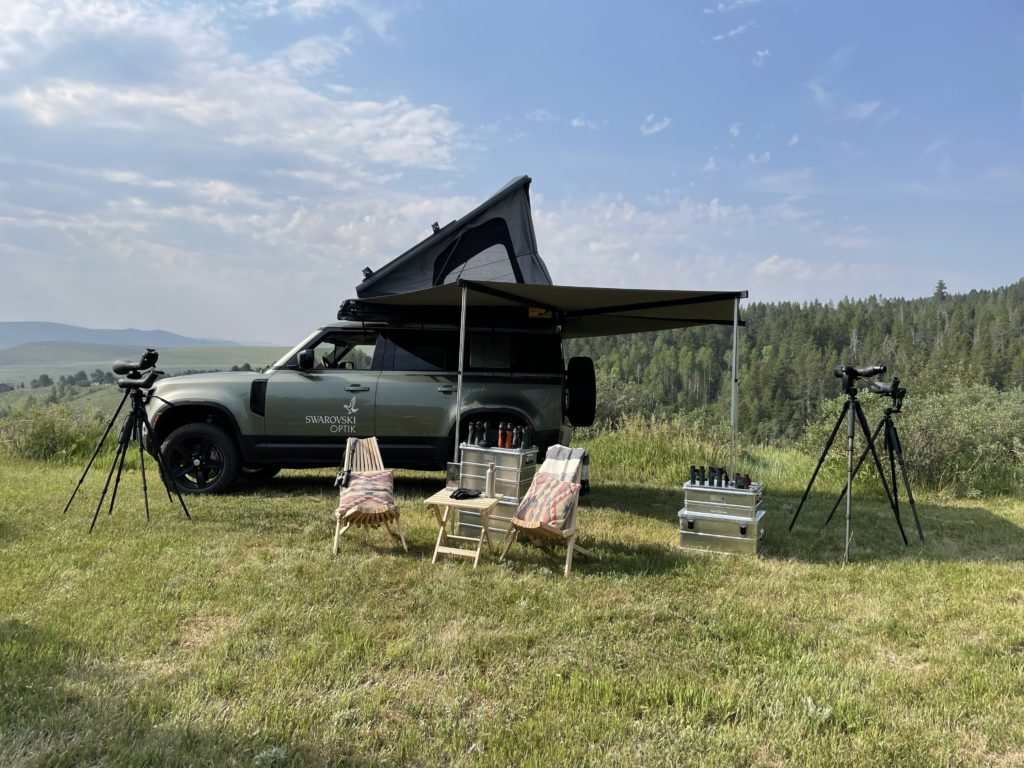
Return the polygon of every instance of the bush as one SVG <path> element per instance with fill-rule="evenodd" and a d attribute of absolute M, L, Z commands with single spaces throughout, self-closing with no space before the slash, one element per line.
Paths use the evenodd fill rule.
<path fill-rule="evenodd" d="M 912 487 L 922 486 L 944 493 L 973 497 L 994 493 L 1018 493 L 1024 478 L 1024 391 L 1002 391 L 983 385 L 953 387 L 949 391 L 907 398 L 902 413 L 894 416 Z M 818 414 L 797 444 L 801 449 L 818 457 L 846 398 L 840 397 L 821 404 Z M 821 476 L 831 483 L 846 480 L 845 423 L 837 435 Z M 861 398 L 871 429 L 876 426 L 890 400 L 867 395 Z M 855 448 L 857 458 L 863 449 L 863 439 L 858 429 Z M 869 458 L 861 472 L 878 477 Z M 880 453 L 884 444 L 880 435 L 877 443 Z"/>
<path fill-rule="evenodd" d="M 38 405 L 31 407 L 19 415 L 13 415 L 0 422 L 0 447 L 10 454 L 25 459 L 67 462 L 87 461 L 101 436 L 105 425 L 99 413 L 76 415 L 68 405 L 63 403 Z M 114 442 L 108 437 L 108 447 Z"/>

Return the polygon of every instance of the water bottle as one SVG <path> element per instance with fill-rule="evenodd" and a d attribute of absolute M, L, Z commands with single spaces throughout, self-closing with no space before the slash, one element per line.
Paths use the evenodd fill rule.
<path fill-rule="evenodd" d="M 495 465 L 492 461 L 488 466 L 485 477 L 485 495 L 489 498 L 495 498 Z"/>

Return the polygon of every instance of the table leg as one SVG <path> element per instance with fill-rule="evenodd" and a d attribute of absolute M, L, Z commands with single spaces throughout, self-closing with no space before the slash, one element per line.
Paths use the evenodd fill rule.
<path fill-rule="evenodd" d="M 449 506 L 444 506 L 443 513 L 439 507 L 434 508 L 439 527 L 439 531 L 432 560 L 432 564 L 436 564 L 437 559 L 440 547 L 448 544 L 446 529 Z"/>

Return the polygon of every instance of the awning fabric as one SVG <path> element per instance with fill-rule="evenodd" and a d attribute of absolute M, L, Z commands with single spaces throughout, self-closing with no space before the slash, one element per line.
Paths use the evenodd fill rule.
<path fill-rule="evenodd" d="M 696 291 L 606 288 L 460 280 L 456 283 L 388 296 L 361 298 L 357 303 L 371 307 L 415 308 L 420 307 L 454 308 L 461 305 L 461 289 L 464 285 L 471 293 L 470 302 L 474 308 L 486 307 L 503 308 L 522 306 L 552 313 L 552 319 L 561 325 L 563 338 L 578 338 L 635 333 L 711 324 L 734 325 L 734 300 L 748 297 L 746 291 Z"/>

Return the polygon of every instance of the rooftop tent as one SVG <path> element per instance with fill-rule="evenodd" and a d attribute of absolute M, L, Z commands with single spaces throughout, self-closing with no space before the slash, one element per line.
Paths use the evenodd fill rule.
<path fill-rule="evenodd" d="M 451 283 L 463 279 L 509 283 L 551 284 L 550 275 L 538 252 L 532 219 L 529 192 L 531 180 L 528 176 L 520 176 L 507 184 L 493 196 L 462 218 L 436 230 L 433 234 L 400 256 L 366 277 L 356 288 L 357 296 L 361 299 L 402 294 Z"/>

